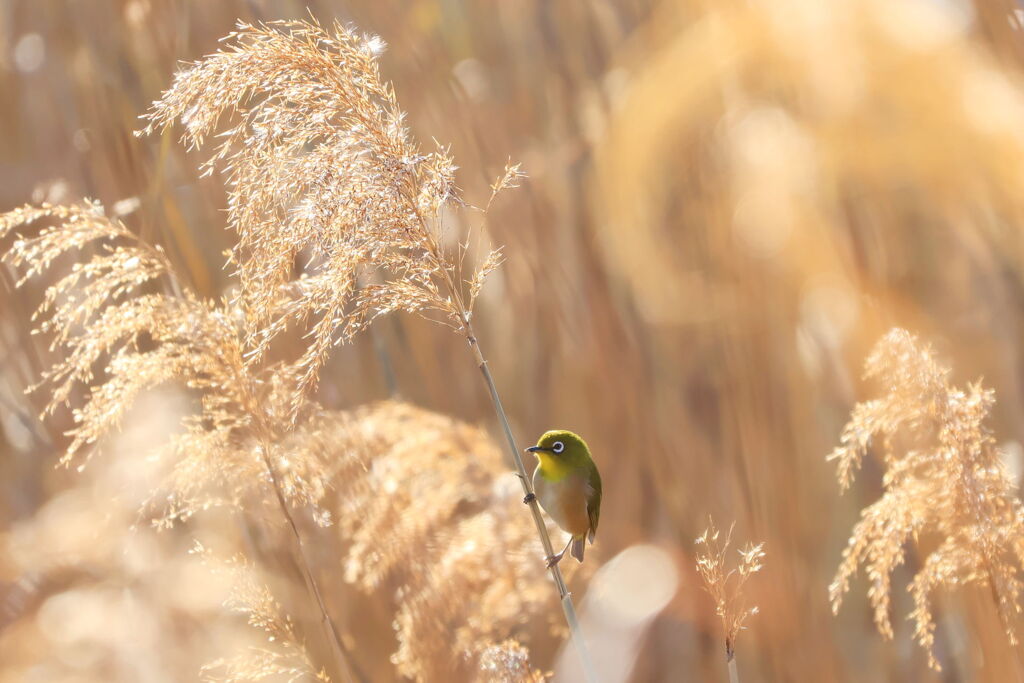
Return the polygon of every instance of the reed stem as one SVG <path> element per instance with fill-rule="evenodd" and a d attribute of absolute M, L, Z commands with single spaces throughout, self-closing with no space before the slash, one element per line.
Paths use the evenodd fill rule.
<path fill-rule="evenodd" d="M 320 621 L 331 650 L 339 676 L 348 683 L 356 683 L 357 679 L 349 663 L 340 637 L 312 571 L 298 527 L 284 497 L 279 479 L 269 455 L 269 440 L 261 439 L 261 456 L 270 478 L 278 504 L 286 520 L 297 548 L 296 559 L 308 591 L 316 603 L 320 613 Z"/>
<path fill-rule="evenodd" d="M 494 410 L 506 438 L 508 449 L 516 468 L 519 479 L 541 541 L 546 558 L 555 554 L 539 505 L 535 497 L 531 479 L 527 471 L 499 396 L 496 386 L 467 315 L 462 315 L 463 332 L 468 341 L 489 392 Z M 549 570 L 559 593 L 560 600 L 565 618 L 570 630 L 570 637 L 581 661 L 585 680 L 589 683 L 595 683 L 599 680 L 576 614 L 571 596 L 558 565 L 552 564 Z"/>
<path fill-rule="evenodd" d="M 730 683 L 739 683 L 739 679 L 737 665 L 734 652 L 731 647 L 727 647 L 726 657 L 729 679 Z"/>

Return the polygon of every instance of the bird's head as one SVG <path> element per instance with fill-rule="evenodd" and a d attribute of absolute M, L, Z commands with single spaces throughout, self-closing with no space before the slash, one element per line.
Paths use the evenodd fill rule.
<path fill-rule="evenodd" d="M 536 445 L 525 449 L 534 454 L 541 460 L 542 465 L 552 464 L 562 468 L 585 464 L 590 458 L 590 453 L 587 445 L 581 437 L 571 431 L 563 430 L 552 430 L 546 432 L 541 436 Z"/>

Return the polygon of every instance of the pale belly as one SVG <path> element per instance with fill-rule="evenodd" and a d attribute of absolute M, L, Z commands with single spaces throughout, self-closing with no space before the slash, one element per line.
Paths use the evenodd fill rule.
<path fill-rule="evenodd" d="M 585 535 L 589 529 L 589 520 L 586 503 L 586 486 L 582 478 L 571 475 L 557 482 L 548 481 L 535 472 L 533 479 L 534 489 L 539 502 L 550 517 L 564 530 L 575 536 Z"/>

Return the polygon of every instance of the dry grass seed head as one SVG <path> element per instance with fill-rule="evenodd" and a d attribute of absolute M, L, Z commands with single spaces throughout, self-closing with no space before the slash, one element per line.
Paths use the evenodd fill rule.
<path fill-rule="evenodd" d="M 840 487 L 847 489 L 858 466 L 869 449 L 881 455 L 885 468 L 882 497 L 861 512 L 830 590 L 833 610 L 837 611 L 859 567 L 864 564 L 871 584 L 868 593 L 877 627 L 883 636 L 891 639 L 890 605 L 892 572 L 905 561 L 906 543 L 926 533 L 937 537 L 940 545 L 926 557 L 910 588 L 914 602 L 915 637 L 928 653 L 930 666 L 940 668 L 933 654 L 935 623 L 931 605 L 932 594 L 937 588 L 976 585 L 990 590 L 1010 644 L 1017 642 L 1014 624 L 1020 612 L 1022 583 L 1019 575 L 1024 556 L 1024 512 L 991 433 L 984 424 L 994 402 L 994 394 L 977 383 L 960 390 L 950 384 L 950 369 L 937 363 L 933 351 L 905 330 L 893 329 L 877 345 L 866 362 L 866 375 L 879 381 L 884 393 L 880 398 L 856 405 L 838 446 L 828 458 L 837 462 Z"/>
<path fill-rule="evenodd" d="M 731 569 L 726 557 L 732 541 L 733 523 L 724 539 L 712 520 L 709 516 L 708 526 L 702 535 L 696 539 L 697 569 L 703 580 L 705 589 L 715 601 L 716 613 L 721 619 L 726 639 L 727 658 L 731 660 L 734 655 L 736 641 L 740 632 L 746 628 L 745 623 L 748 618 L 758 613 L 758 607 L 746 607 L 743 590 L 748 579 L 762 568 L 762 561 L 765 556 L 762 544 L 749 544 L 745 548 L 737 550 L 741 561 Z"/>
<path fill-rule="evenodd" d="M 298 394 L 315 387 L 319 370 L 333 344 L 350 339 L 377 317 L 397 309 L 424 314 L 459 328 L 484 278 L 501 261 L 495 253 L 467 283 L 461 280 L 461 263 L 441 252 L 441 207 L 458 200 L 453 161 L 443 148 L 424 155 L 409 135 L 392 87 L 380 77 L 377 60 L 382 44 L 378 38 L 361 36 L 337 23 L 328 30 L 316 23 L 292 21 L 258 25 L 239 24 L 227 47 L 178 73 L 172 86 L 146 115 L 148 133 L 179 120 L 184 124 L 183 142 L 198 148 L 211 133 L 222 130 L 207 169 L 222 165 L 229 184 L 228 221 L 240 238 L 232 256 L 241 282 L 239 301 L 243 311 L 247 363 L 259 363 L 276 337 L 295 324 L 304 330 L 309 345 L 291 367 Z M 511 165 L 493 190 L 515 186 L 522 174 Z M 292 279 L 297 261 L 303 275 Z M 231 119 L 230 127 L 221 127 L 221 118 Z"/>

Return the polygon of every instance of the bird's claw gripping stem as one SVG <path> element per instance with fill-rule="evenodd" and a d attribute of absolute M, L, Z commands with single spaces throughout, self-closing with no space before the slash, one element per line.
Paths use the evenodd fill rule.
<path fill-rule="evenodd" d="M 532 492 L 523 497 L 523 503 L 528 505 L 536 501 L 536 494 Z"/>

